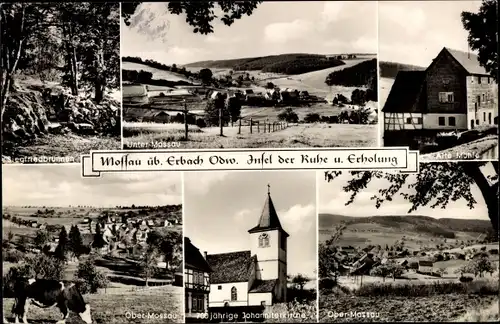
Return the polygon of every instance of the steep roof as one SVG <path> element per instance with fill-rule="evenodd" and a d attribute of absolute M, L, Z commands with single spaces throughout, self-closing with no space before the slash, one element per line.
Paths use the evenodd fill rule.
<path fill-rule="evenodd" d="M 281 230 L 286 236 L 289 236 L 283 228 L 278 217 L 274 204 L 271 197 L 270 192 L 268 193 L 258 224 L 247 232 L 252 233 L 259 232 L 263 231 L 277 229 Z"/>
<path fill-rule="evenodd" d="M 251 251 L 241 251 L 237 252 L 207 255 L 207 259 L 208 263 L 213 271 L 210 276 L 210 280 L 212 284 L 239 282 L 248 282 L 249 278 L 250 267 L 254 261 L 255 258 L 251 257 Z"/>
<path fill-rule="evenodd" d="M 184 240 L 185 259 L 184 263 L 186 268 L 189 268 L 206 272 L 211 272 L 213 271 L 209 264 L 205 259 L 198 249 L 193 245 L 188 237 L 185 237 Z"/>
<path fill-rule="evenodd" d="M 444 50 L 451 54 L 454 59 L 470 74 L 474 74 L 489 75 L 485 68 L 481 66 L 478 60 L 478 56 L 475 54 L 457 50 L 445 47 Z"/>
<path fill-rule="evenodd" d="M 393 84 L 385 104 L 382 110 L 384 112 L 391 112 L 395 113 L 402 112 L 416 112 L 421 113 L 426 111 L 426 82 L 425 84 L 426 75 L 426 71 L 399 71 Z"/>
<path fill-rule="evenodd" d="M 278 279 L 273 279 L 275 280 L 257 280 L 253 283 L 251 289 L 250 287 L 249 293 L 259 293 L 272 292 L 274 289 L 277 283 Z"/>
<path fill-rule="evenodd" d="M 427 261 L 421 260 L 417 263 L 421 266 L 433 266 L 433 262 L 431 261 Z"/>

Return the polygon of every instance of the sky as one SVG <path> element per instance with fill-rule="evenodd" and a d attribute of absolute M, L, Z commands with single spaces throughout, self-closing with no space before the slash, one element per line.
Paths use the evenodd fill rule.
<path fill-rule="evenodd" d="M 366 188 L 360 192 L 352 204 L 345 206 L 345 203 L 349 200 L 350 194 L 344 192 L 342 189 L 351 177 L 348 172 L 343 172 L 341 176 L 329 183 L 324 180 L 324 173 L 318 171 L 318 212 L 347 216 L 364 217 L 382 215 L 419 215 L 437 218 L 478 219 L 489 220 L 487 209 L 481 193 L 475 184 L 471 186 L 471 191 L 477 203 L 472 210 L 467 206 L 466 201 L 462 199 L 455 202 L 450 201 L 446 209 L 437 208 L 433 209 L 427 206 L 420 207 L 415 211 L 410 214 L 407 212 L 411 208 L 411 204 L 398 194 L 393 197 L 393 201 L 389 202 L 384 202 L 378 210 L 375 206 L 375 201 L 371 200 L 372 195 L 378 194 L 378 190 L 384 188 L 388 188 L 388 182 L 383 179 L 373 179 Z M 494 175 L 493 167 L 489 164 L 482 169 L 485 175 Z M 409 175 L 406 183 L 414 183 L 417 175 Z M 412 192 L 404 187 L 407 194 Z"/>
<path fill-rule="evenodd" d="M 300 273 L 312 278 L 317 265 L 317 225 L 315 172 L 307 171 L 292 172 L 288 171 L 276 172 L 265 171 L 261 172 L 239 172 L 223 173 L 219 172 L 203 173 L 186 173 L 184 188 L 185 197 L 184 206 L 184 234 L 202 251 L 206 251 L 211 254 L 250 250 L 250 246 L 248 230 L 257 225 L 267 194 L 269 184 L 272 199 L 282 226 L 289 235 L 288 242 L 288 274 L 294 275 Z"/>
<path fill-rule="evenodd" d="M 138 205 L 155 206 L 161 205 L 182 204 L 182 187 L 181 174 L 176 172 L 121 173 L 110 173 L 102 174 L 100 178 L 81 178 L 81 164 L 70 164 L 66 165 L 24 165 L 20 166 L 12 165 L 2 167 L 2 197 L 4 206 L 20 206 L 24 205 L 60 207 L 86 205 L 97 207 L 106 207 Z"/>
<path fill-rule="evenodd" d="M 288 53 L 332 54 L 341 53 L 377 53 L 377 3 L 373 1 L 317 1 L 267 2 L 261 3 L 251 16 L 244 16 L 229 27 L 224 25 L 219 19 L 214 20 L 214 33 L 207 35 L 193 34 L 193 28 L 185 22 L 185 15 L 172 15 L 165 10 L 165 3 L 142 3 L 132 18 L 132 27 L 126 27 L 122 20 L 121 39 L 121 48 L 122 56 L 137 56 L 156 60 L 165 64 L 185 64 L 198 61 L 261 56 Z"/>
<path fill-rule="evenodd" d="M 468 51 L 467 39 L 468 35 L 461 22 L 461 11 L 478 12 L 482 1 L 379 1 L 379 60 L 409 64 L 427 67 L 437 55 L 444 46 L 457 50 Z"/>

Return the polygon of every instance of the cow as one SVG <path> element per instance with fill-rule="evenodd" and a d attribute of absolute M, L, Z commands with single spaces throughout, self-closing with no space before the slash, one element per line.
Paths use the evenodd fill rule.
<path fill-rule="evenodd" d="M 19 323 L 19 320 L 22 318 L 23 323 L 27 324 L 27 316 L 28 306 L 32 304 L 38 307 L 45 308 L 57 306 L 62 313 L 63 319 L 57 322 L 57 324 L 64 324 L 70 311 L 77 313 L 84 322 L 88 324 L 92 323 L 90 311 L 90 305 L 85 302 L 81 294 L 74 284 L 65 284 L 59 280 L 37 279 L 22 279 L 17 281 L 14 286 L 15 300 L 12 310 L 14 317 L 15 323 Z"/>

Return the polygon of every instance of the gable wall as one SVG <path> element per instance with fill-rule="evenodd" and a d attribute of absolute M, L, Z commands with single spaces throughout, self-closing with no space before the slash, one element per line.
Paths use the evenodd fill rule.
<path fill-rule="evenodd" d="M 209 307 L 224 307 L 225 302 L 229 302 L 229 306 L 248 306 L 248 282 L 239 282 L 236 283 L 211 284 L 210 287 L 209 303 Z M 231 290 L 233 286 L 237 288 L 237 301 L 231 301 Z M 218 289 L 220 285 L 221 289 Z"/>
<path fill-rule="evenodd" d="M 446 52 L 441 52 L 431 65 L 427 71 L 426 81 L 427 85 L 427 108 L 429 113 L 461 113 L 465 114 L 467 112 L 466 77 L 462 67 Z M 439 100 L 439 92 L 454 92 L 454 103 L 441 103 Z"/>
<path fill-rule="evenodd" d="M 468 120 L 467 125 L 470 130 L 472 122 L 475 126 L 482 125 L 494 125 L 494 118 L 498 116 L 498 86 L 490 76 L 489 84 L 487 76 L 469 76 L 466 78 L 467 96 L 467 118 Z M 478 96 L 480 96 L 480 105 L 478 105 L 476 113 L 476 103 L 478 103 Z M 481 83 L 479 83 L 479 78 L 481 78 Z M 489 117 L 491 113 L 491 123 Z"/>

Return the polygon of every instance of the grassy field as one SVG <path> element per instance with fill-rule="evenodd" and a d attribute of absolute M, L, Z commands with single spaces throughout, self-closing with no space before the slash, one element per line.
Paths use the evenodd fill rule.
<path fill-rule="evenodd" d="M 352 91 L 359 87 L 349 87 L 335 86 L 329 87 L 325 82 L 326 78 L 330 73 L 354 66 L 372 58 L 357 59 L 345 60 L 345 65 L 343 65 L 302 74 L 277 78 L 270 81 L 281 88 L 291 88 L 305 90 L 311 94 L 323 97 L 332 92 L 336 94 L 340 93 L 349 98 L 350 98 Z"/>
<path fill-rule="evenodd" d="M 142 70 L 147 72 L 151 72 L 153 75 L 152 79 L 162 79 L 172 81 L 184 81 L 189 82 L 189 80 L 184 76 L 180 74 L 175 73 L 168 71 L 158 69 L 145 65 L 131 62 L 123 61 L 122 64 L 122 70 L 134 70 L 138 71 Z"/>
<path fill-rule="evenodd" d="M 154 148 L 154 142 L 180 142 L 178 148 L 186 149 L 193 148 L 239 148 L 284 147 L 367 147 L 376 146 L 377 125 L 331 124 L 305 124 L 291 125 L 287 128 L 276 132 L 266 133 L 256 133 L 257 129 L 255 125 L 254 133 L 250 134 L 249 127 L 242 127 L 242 133 L 238 135 L 238 127 L 224 127 L 224 137 L 219 136 L 219 127 L 200 128 L 189 126 L 189 141 L 184 141 L 184 125 L 178 124 L 161 124 L 144 128 L 144 123 L 136 127 L 132 124 L 124 125 L 124 149 L 132 148 L 139 143 L 145 143 L 150 148 Z"/>
<path fill-rule="evenodd" d="M 57 159 L 44 163 L 80 163 L 82 154 L 87 154 L 92 150 L 115 150 L 121 148 L 121 141 L 119 137 L 109 137 L 81 136 L 73 134 L 59 135 L 50 134 L 43 137 L 40 137 L 32 141 L 23 143 L 16 143 L 14 146 L 4 142 L 4 154 L 10 158 L 2 160 L 3 164 L 11 162 L 18 163 L 40 163 L 32 160 L 34 158 L 39 159 L 45 157 Z"/>
<path fill-rule="evenodd" d="M 103 324 L 136 323 L 183 323 L 182 303 L 183 297 L 183 287 L 165 286 L 167 287 L 150 288 L 146 290 L 140 290 L 132 292 L 124 292 L 120 295 L 114 294 L 101 294 L 85 295 L 84 298 L 91 306 L 91 312 L 94 323 Z M 37 307 L 31 306 L 28 315 L 28 322 L 40 324 L 53 323 L 61 319 L 60 311 L 56 308 L 48 309 L 42 309 Z M 7 318 L 13 322 L 10 311 L 13 304 L 13 299 L 3 299 L 3 310 Z M 67 322 L 69 324 L 79 324 L 83 323 L 79 317 L 71 312 Z M 143 315 L 148 316 L 149 314 L 154 315 L 150 318 L 132 318 L 132 315 Z"/>
<path fill-rule="evenodd" d="M 379 322 L 411 322 L 454 321 L 458 320 L 470 311 L 485 308 L 490 308 L 495 301 L 498 303 L 498 297 L 470 294 L 439 295 L 428 297 L 405 297 L 387 296 L 383 298 L 377 297 L 354 297 L 350 295 L 341 296 L 334 294 L 322 294 L 319 301 L 320 315 L 319 313 L 320 322 L 328 323 L 331 322 L 366 322 L 370 321 Z M 378 316 L 374 318 L 362 318 L 349 316 L 351 312 L 373 312 Z M 335 315 L 342 312 L 347 312 L 348 316 L 335 318 Z"/>

